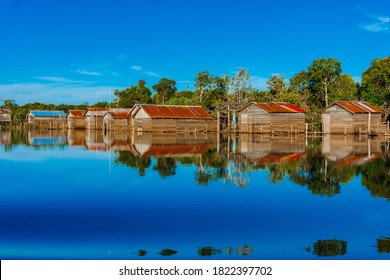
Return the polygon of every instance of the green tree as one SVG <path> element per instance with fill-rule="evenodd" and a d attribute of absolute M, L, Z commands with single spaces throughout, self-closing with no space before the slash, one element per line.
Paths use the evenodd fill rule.
<path fill-rule="evenodd" d="M 342 70 L 341 67 L 341 63 L 337 60 L 331 57 L 327 59 L 322 59 L 314 60 L 312 64 L 308 67 L 308 71 L 310 76 L 311 84 L 318 91 L 315 93 L 321 93 L 321 97 L 320 100 L 325 102 L 325 107 L 328 107 L 329 103 L 328 102 L 329 98 L 328 94 L 329 88 L 334 82 L 335 80 L 340 74 Z"/>
<path fill-rule="evenodd" d="M 310 77 L 308 72 L 306 71 L 301 71 L 295 75 L 289 80 L 290 84 L 290 91 L 294 92 L 299 95 L 303 108 L 307 111 L 308 109 L 308 101 L 311 94 Z"/>
<path fill-rule="evenodd" d="M 341 75 L 337 77 L 332 85 L 331 84 L 329 98 L 330 102 L 338 100 L 351 101 L 356 100 L 358 96 L 357 97 L 358 91 L 358 87 L 356 83 L 350 75 L 346 74 L 341 74 Z"/>
<path fill-rule="evenodd" d="M 161 78 L 158 84 L 153 85 L 152 88 L 154 89 L 155 93 L 154 98 L 156 103 L 159 104 L 165 104 L 166 101 L 175 96 L 175 95 L 177 91 L 176 85 L 176 81 L 166 78 Z"/>
<path fill-rule="evenodd" d="M 202 106 L 210 110 L 214 110 L 214 109 L 227 101 L 228 97 L 229 79 L 227 75 L 222 76 L 224 77 L 212 77 L 212 83 L 209 90 L 208 89 L 208 94 L 205 95 L 201 103 Z"/>
<path fill-rule="evenodd" d="M 370 67 L 363 73 L 362 78 L 361 94 L 363 99 L 378 106 L 380 106 L 384 108 L 386 119 L 387 119 L 390 113 L 390 56 L 381 59 L 377 59 L 372 62 Z"/>
<path fill-rule="evenodd" d="M 199 101 L 201 102 L 205 95 L 208 95 L 213 86 L 214 80 L 213 76 L 207 71 L 203 71 L 203 72 L 197 74 L 195 81 L 196 92 L 198 96 Z"/>
<path fill-rule="evenodd" d="M 117 96 L 117 100 L 115 101 L 118 105 L 119 107 L 126 108 L 130 108 L 135 104 L 147 104 L 151 102 L 151 92 L 149 88 L 144 80 L 139 80 L 137 86 L 133 86 L 129 88 L 127 88 L 121 91 L 117 90 L 114 91 L 115 96 Z"/>
<path fill-rule="evenodd" d="M 282 73 L 278 75 L 272 75 L 268 80 L 266 83 L 267 84 L 267 88 L 269 91 L 272 97 L 273 101 L 280 101 L 286 93 L 288 88 L 288 87 L 285 81 L 285 77 Z"/>
<path fill-rule="evenodd" d="M 250 71 L 246 69 L 242 69 L 239 71 L 232 77 L 231 84 L 233 92 L 233 101 L 239 102 L 243 102 L 246 97 L 247 82 L 250 80 L 249 72 Z"/>

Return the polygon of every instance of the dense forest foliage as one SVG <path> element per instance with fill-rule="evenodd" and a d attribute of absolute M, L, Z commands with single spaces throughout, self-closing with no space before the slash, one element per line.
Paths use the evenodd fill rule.
<path fill-rule="evenodd" d="M 20 106 L 9 100 L 5 100 L 1 108 L 11 108 L 13 123 L 18 124 L 24 121 L 29 110 L 62 110 L 66 112 L 71 109 L 85 109 L 89 107 L 116 107 L 129 108 L 138 103 L 147 104 L 190 105 L 200 105 L 212 112 L 219 106 L 227 102 L 246 102 L 257 101 L 290 102 L 305 109 L 307 113 L 307 122 L 316 124 L 320 120 L 319 116 L 323 109 L 336 100 L 362 100 L 372 103 L 385 111 L 385 118 L 389 117 L 390 109 L 390 55 L 389 57 L 374 60 L 368 69 L 362 73 L 361 83 L 355 82 L 352 76 L 342 72 L 341 62 L 331 57 L 314 60 L 308 67 L 287 80 L 283 74 L 273 75 L 266 82 L 267 90 L 261 90 L 252 86 L 248 69 L 242 69 L 232 76 L 225 75 L 215 76 L 206 71 L 198 73 L 194 80 L 194 90 L 185 90 L 179 91 L 176 86 L 176 81 L 168 78 L 161 78 L 158 83 L 149 87 L 144 80 L 139 80 L 137 84 L 123 90 L 114 90 L 116 98 L 111 104 L 104 101 L 94 104 L 68 105 L 62 104 L 58 105 L 37 103 L 30 103 Z"/>

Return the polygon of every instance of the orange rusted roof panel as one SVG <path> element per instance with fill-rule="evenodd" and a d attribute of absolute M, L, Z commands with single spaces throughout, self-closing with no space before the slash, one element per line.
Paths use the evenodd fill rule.
<path fill-rule="evenodd" d="M 145 112 L 147 114 L 152 118 L 162 119 L 166 118 L 167 119 L 212 119 L 211 115 L 204 109 L 200 106 L 180 106 L 158 105 L 139 105 Z"/>
<path fill-rule="evenodd" d="M 121 119 L 130 118 L 131 114 L 130 113 L 132 112 L 128 111 L 126 112 L 112 112 L 108 113 L 113 117 L 111 118 L 117 119 Z"/>
<path fill-rule="evenodd" d="M 376 113 L 380 114 L 384 112 L 383 111 L 369 103 L 365 102 L 357 101 L 339 101 L 337 102 L 336 102 L 332 105 L 336 104 L 348 111 L 352 113 Z"/>
<path fill-rule="evenodd" d="M 190 155 L 195 155 L 202 154 L 206 152 L 211 148 L 211 144 L 186 144 L 184 145 L 151 145 L 149 149 L 144 153 L 143 152 L 142 156 L 165 156 L 170 155 L 168 156 Z"/>
<path fill-rule="evenodd" d="M 345 166 L 350 166 L 361 165 L 366 163 L 372 160 L 379 158 L 382 155 L 379 153 L 373 153 L 375 154 L 367 155 L 352 155 L 344 159 L 337 162 L 336 166 L 344 167 Z"/>
<path fill-rule="evenodd" d="M 68 115 L 71 114 L 75 117 L 83 117 L 86 111 L 84 110 L 69 110 Z"/>
<path fill-rule="evenodd" d="M 272 113 L 305 113 L 305 110 L 302 109 L 290 103 L 286 102 L 256 102 L 255 104 L 267 111 L 267 112 Z"/>
<path fill-rule="evenodd" d="M 256 161 L 255 165 L 258 166 L 260 166 L 270 164 L 284 163 L 293 161 L 305 155 L 305 153 L 296 153 L 294 154 L 269 154 Z"/>

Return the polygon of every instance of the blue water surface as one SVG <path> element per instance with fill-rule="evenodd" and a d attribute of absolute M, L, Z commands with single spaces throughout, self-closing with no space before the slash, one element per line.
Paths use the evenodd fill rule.
<path fill-rule="evenodd" d="M 157 158 L 152 156 L 143 176 L 139 176 L 139 171 L 117 161 L 118 152 L 110 150 L 92 151 L 82 146 L 52 146 L 45 148 L 19 144 L 13 146 L 11 150 L 0 149 L 0 162 L 2 178 L 0 190 L 0 259 L 232 259 L 390 259 L 390 253 L 378 248 L 378 239 L 383 239 L 386 245 L 390 234 L 390 205 L 388 197 L 374 197 L 362 183 L 361 175 L 357 173 L 351 181 L 341 184 L 340 192 L 334 195 L 315 195 L 306 186 L 294 183 L 286 173 L 279 182 L 271 183 L 269 168 L 250 169 L 245 175 L 246 185 L 240 187 L 229 175 L 200 185 L 195 179 L 199 167 L 177 161 L 173 175 L 163 176 L 156 170 Z M 340 250 L 334 254 L 321 253 L 324 248 L 335 242 Z M 234 160 L 228 160 L 227 170 L 234 167 Z"/>

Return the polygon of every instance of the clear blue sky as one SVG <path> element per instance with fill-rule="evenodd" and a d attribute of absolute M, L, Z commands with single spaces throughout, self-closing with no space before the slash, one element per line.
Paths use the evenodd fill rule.
<path fill-rule="evenodd" d="M 214 75 L 233 74 L 241 68 L 247 68 L 252 78 L 252 84 L 264 89 L 265 81 L 273 74 L 284 74 L 288 78 L 308 67 L 314 59 L 332 57 L 342 62 L 343 71 L 359 80 L 363 71 L 369 67 L 372 60 L 390 55 L 390 2 L 385 0 L 337 1 L 333 0 L 305 1 L 262 1 L 248 0 L 232 1 L 228 0 L 220 1 L 205 0 L 189 1 L 168 0 L 164 1 L 150 0 L 137 1 L 113 0 L 61 0 L 57 1 L 43 0 L 0 0 L 0 99 L 13 99 L 20 105 L 31 102 L 79 104 L 85 101 L 90 103 L 113 100 L 113 89 L 122 89 L 136 84 L 139 79 L 144 79 L 150 87 L 163 76 L 177 81 L 179 89 L 192 88 L 197 73 L 206 70 Z"/>

